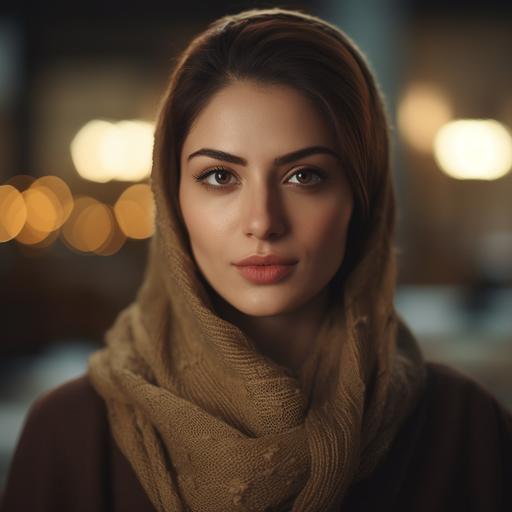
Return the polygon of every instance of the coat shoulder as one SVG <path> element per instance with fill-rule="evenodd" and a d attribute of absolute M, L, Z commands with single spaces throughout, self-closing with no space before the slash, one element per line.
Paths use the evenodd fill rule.
<path fill-rule="evenodd" d="M 108 467 L 109 429 L 106 408 L 101 398 L 95 391 L 86 375 L 81 375 L 42 394 L 34 401 L 28 412 L 10 465 L 5 488 L 0 500 L 0 511 L 29 510 L 36 512 L 55 510 L 105 510 L 105 494 L 102 487 L 104 473 Z M 79 505 L 76 497 L 81 498 Z"/>
<path fill-rule="evenodd" d="M 435 362 L 426 362 L 430 404 L 435 409 L 441 408 L 443 415 L 443 420 L 446 421 L 446 414 L 452 413 L 464 416 L 470 415 L 476 411 L 485 416 L 499 417 L 512 433 L 512 413 L 508 407 L 497 399 L 495 395 L 484 385 L 462 371 L 446 364 Z"/>
<path fill-rule="evenodd" d="M 346 511 L 361 512 L 366 510 L 427 512 L 432 511 L 471 510 L 477 512 L 512 510 L 512 495 L 509 484 L 512 480 L 512 415 L 483 385 L 456 368 L 441 363 L 426 361 L 426 385 L 415 409 L 405 421 L 384 459 L 371 476 L 353 486 L 346 500 Z"/>
<path fill-rule="evenodd" d="M 30 422 L 56 427 L 61 426 L 69 427 L 70 423 L 81 427 L 86 421 L 90 426 L 91 422 L 102 420 L 106 415 L 106 410 L 104 402 L 94 389 L 87 375 L 83 374 L 43 393 L 35 400 L 30 409 L 27 417 L 26 424 Z"/>

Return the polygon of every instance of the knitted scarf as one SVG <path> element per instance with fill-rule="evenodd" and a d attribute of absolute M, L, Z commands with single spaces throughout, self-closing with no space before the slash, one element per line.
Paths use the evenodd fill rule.
<path fill-rule="evenodd" d="M 156 232 L 151 241 L 145 278 L 134 302 L 121 313 L 106 334 L 106 346 L 92 354 L 87 368 L 92 384 L 106 402 L 111 430 L 117 445 L 128 460 L 157 512 L 302 511 L 342 511 L 344 498 L 350 485 L 370 475 L 386 454 L 405 418 L 410 414 L 425 384 L 424 358 L 415 339 L 393 307 L 396 273 L 395 256 L 390 233 L 394 215 L 392 186 L 390 178 L 376 197 L 372 227 L 361 258 L 340 287 L 333 290 L 331 305 L 312 344 L 311 354 L 297 375 L 261 353 L 251 338 L 216 313 L 209 290 L 195 263 L 172 198 L 166 173 L 169 164 L 163 111 L 156 129 L 151 183 L 156 205 Z"/>

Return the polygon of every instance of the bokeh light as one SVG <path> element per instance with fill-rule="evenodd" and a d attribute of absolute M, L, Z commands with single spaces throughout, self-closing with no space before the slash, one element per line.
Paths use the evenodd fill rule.
<path fill-rule="evenodd" d="M 50 190 L 42 188 L 33 188 L 31 187 L 22 193 L 25 203 L 27 211 L 27 216 L 26 223 L 35 230 L 48 233 L 57 228 L 59 220 L 62 216 L 60 204 L 56 198 Z"/>
<path fill-rule="evenodd" d="M 117 220 L 121 229 L 127 237 L 135 239 L 143 239 L 151 237 L 154 232 L 154 204 L 153 195 L 148 184 L 137 184 L 129 187 L 122 193 L 114 205 L 114 209 Z"/>
<path fill-rule="evenodd" d="M 100 120 L 92 120 L 82 127 L 71 142 L 71 154 L 74 165 L 77 171 L 83 178 L 97 182 L 106 182 L 112 179 L 104 167 L 102 159 L 101 147 L 111 125 L 109 122 Z"/>
<path fill-rule="evenodd" d="M 27 215 L 27 209 L 22 195 L 13 185 L 2 185 L 0 188 L 0 242 L 6 242 L 16 237 L 21 231 L 26 221 Z"/>
<path fill-rule="evenodd" d="M 103 120 L 92 120 L 82 127 L 71 142 L 71 156 L 78 173 L 84 178 L 93 181 L 104 183 L 114 179 L 124 181 L 139 181 L 148 177 L 151 171 L 154 127 L 152 123 L 139 120 L 126 120 L 114 123 Z"/>
<path fill-rule="evenodd" d="M 112 228 L 112 217 L 109 213 L 108 207 L 95 199 L 87 196 L 82 196 L 75 199 L 75 206 L 70 216 L 62 229 L 62 237 L 66 244 L 73 249 L 82 252 L 92 252 L 98 249 L 108 242 Z"/>
<path fill-rule="evenodd" d="M 153 124 L 142 121 L 123 121 L 112 125 L 107 133 L 102 146 L 102 157 L 106 168 L 115 179 L 127 181 L 139 181 L 148 177 L 150 173 L 152 160 L 153 136 Z"/>
<path fill-rule="evenodd" d="M 59 228 L 68 218 L 73 208 L 73 198 L 70 190 L 66 183 L 60 178 L 56 176 L 44 176 L 34 181 L 30 188 L 33 189 L 38 190 L 45 194 L 52 203 L 58 215 L 54 228 L 55 229 Z"/>
<path fill-rule="evenodd" d="M 13 239 L 25 245 L 36 245 L 40 247 L 47 247 L 57 238 L 51 234 L 58 230 L 68 217 L 73 209 L 73 198 L 69 188 L 63 180 L 55 176 L 44 176 L 36 180 L 32 177 L 27 175 L 17 175 L 10 178 L 5 184 L 0 187 L 0 242 L 5 242 Z"/>
<path fill-rule="evenodd" d="M 117 223 L 112 209 L 109 206 L 108 212 L 110 219 L 112 228 L 110 232 L 107 240 L 97 249 L 94 252 L 99 255 L 104 256 L 109 256 L 117 253 L 126 242 L 126 237 L 119 227 Z"/>
<path fill-rule="evenodd" d="M 441 89 L 433 85 L 426 83 L 415 83 L 409 87 L 399 104 L 397 116 L 397 120 L 399 128 L 405 140 L 415 149 L 421 152 L 431 153 L 434 139 L 438 129 L 452 119 L 452 109 L 449 101 Z"/>
<path fill-rule="evenodd" d="M 150 237 L 154 231 L 153 223 L 154 209 L 152 193 L 148 184 L 138 184 L 128 187 L 121 195 L 116 203 L 116 213 L 113 207 L 88 196 L 80 196 L 74 198 L 67 184 L 60 177 L 48 175 L 35 179 L 27 175 L 18 175 L 9 179 L 9 184 L 0 186 L 0 242 L 6 242 L 14 239 L 21 244 L 38 248 L 48 247 L 60 236 L 64 244 L 71 249 L 82 254 L 91 253 L 107 256 L 117 253 L 126 242 L 127 238 L 142 239 Z M 22 190 L 13 185 L 18 185 Z"/>
<path fill-rule="evenodd" d="M 440 129 L 435 138 L 434 145 L 434 155 L 439 167 L 448 175 L 457 179 L 468 179 L 493 180 L 505 176 L 512 166 L 512 138 L 506 127 L 496 120 L 460 119 L 446 124 Z"/>
<path fill-rule="evenodd" d="M 58 238 L 58 230 L 52 231 L 41 231 L 34 229 L 27 223 L 26 223 L 20 233 L 16 236 L 15 241 L 27 246 L 32 246 L 33 248 L 40 249 L 48 247 Z"/>

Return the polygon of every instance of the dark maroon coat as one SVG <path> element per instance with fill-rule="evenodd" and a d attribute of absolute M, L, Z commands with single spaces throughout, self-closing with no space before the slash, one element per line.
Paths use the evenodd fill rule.
<path fill-rule="evenodd" d="M 512 511 L 512 414 L 488 392 L 473 380 L 445 365 L 428 362 L 427 367 L 428 380 L 425 393 L 414 411 L 404 424 L 386 458 L 369 478 L 352 486 L 343 505 L 343 511 L 388 511 L 427 512 L 454 511 L 477 512 Z M 147 512 L 154 510 L 130 465 L 117 447 L 110 433 L 105 405 L 85 375 L 66 383 L 41 396 L 31 407 L 12 461 L 0 512 L 82 511 Z"/>

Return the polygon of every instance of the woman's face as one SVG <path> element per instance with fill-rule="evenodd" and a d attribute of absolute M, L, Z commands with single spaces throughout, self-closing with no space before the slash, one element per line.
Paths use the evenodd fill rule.
<path fill-rule="evenodd" d="M 181 169 L 179 201 L 196 262 L 205 279 L 222 298 L 242 313 L 255 316 L 270 316 L 290 312 L 306 304 L 323 291 L 343 261 L 348 226 L 353 206 L 352 192 L 336 155 L 336 144 L 328 124 L 311 103 L 298 90 L 282 85 L 261 85 L 248 81 L 238 81 L 227 86 L 215 95 L 197 117 L 185 139 L 180 158 Z M 295 260 L 286 274 L 269 283 L 256 282 L 244 276 L 234 263 L 253 254 L 271 254 Z M 319 152 L 304 153 L 292 159 L 282 157 L 308 148 L 324 148 Z M 205 149 L 224 153 L 215 155 Z"/>

